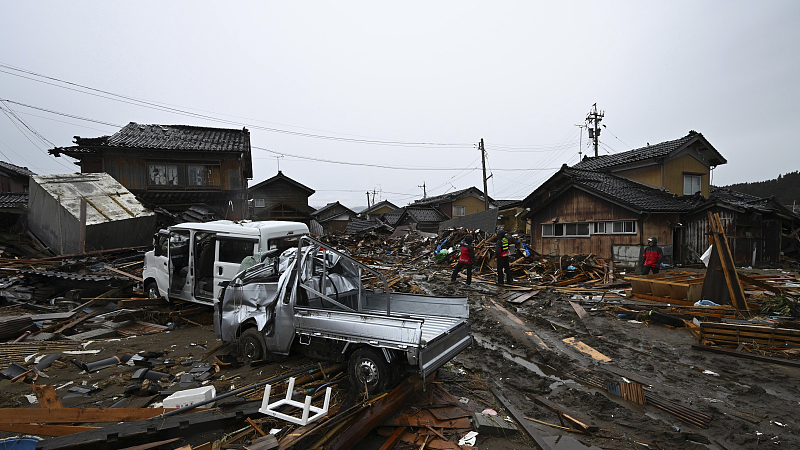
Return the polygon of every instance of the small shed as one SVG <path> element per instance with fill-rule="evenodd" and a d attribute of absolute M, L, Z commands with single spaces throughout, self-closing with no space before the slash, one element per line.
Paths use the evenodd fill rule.
<path fill-rule="evenodd" d="M 31 232 L 54 252 L 58 254 L 72 254 L 98 250 L 149 245 L 157 223 L 155 213 L 147 209 L 124 187 L 106 172 L 32 176 L 30 180 L 28 227 Z M 81 219 L 81 203 L 85 203 L 84 224 Z"/>

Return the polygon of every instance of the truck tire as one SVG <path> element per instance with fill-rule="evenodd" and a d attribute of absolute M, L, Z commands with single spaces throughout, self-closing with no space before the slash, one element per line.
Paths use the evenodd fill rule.
<path fill-rule="evenodd" d="M 149 299 L 155 299 L 162 298 L 156 282 L 152 280 L 146 282 L 144 292 Z"/>
<path fill-rule="evenodd" d="M 356 350 L 349 359 L 348 366 L 348 372 L 351 383 L 355 386 L 362 392 L 367 389 L 369 394 L 373 395 L 383 391 L 390 387 L 393 380 L 393 372 L 389 364 L 381 351 L 370 347 L 363 347 Z"/>
<path fill-rule="evenodd" d="M 251 360 L 262 360 L 267 358 L 267 352 L 266 344 L 263 334 L 256 328 L 247 328 L 241 335 L 238 340 L 238 347 L 240 355 Z"/>

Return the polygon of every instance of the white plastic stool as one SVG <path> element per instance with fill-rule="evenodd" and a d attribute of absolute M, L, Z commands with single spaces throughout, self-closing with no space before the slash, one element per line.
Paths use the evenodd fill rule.
<path fill-rule="evenodd" d="M 269 399 L 271 391 L 271 385 L 267 384 L 265 390 L 261 407 L 258 412 L 303 426 L 320 418 L 327 415 L 331 393 L 331 387 L 326 388 L 326 393 L 323 408 L 315 407 L 311 405 L 312 396 L 306 396 L 304 403 L 292 400 L 292 395 L 295 381 L 295 377 L 290 377 L 287 389 L 286 398 L 270 404 Z M 296 418 L 278 411 L 275 409 L 284 405 L 292 406 L 303 409 L 301 418 Z M 315 414 L 310 416 L 311 411 Z"/>

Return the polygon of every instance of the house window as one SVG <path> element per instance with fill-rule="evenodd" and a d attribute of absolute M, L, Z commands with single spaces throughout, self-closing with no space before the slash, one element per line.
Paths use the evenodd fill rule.
<path fill-rule="evenodd" d="M 189 186 L 218 186 L 219 182 L 218 167 L 207 165 L 187 165 L 187 178 Z"/>
<path fill-rule="evenodd" d="M 452 205 L 452 213 L 453 217 L 461 216 L 465 216 L 465 206 L 458 206 L 454 205 L 453 207 Z"/>
<path fill-rule="evenodd" d="M 148 164 L 148 177 L 149 185 L 160 186 L 175 186 L 179 185 L 179 174 L 178 165 L 170 164 Z"/>
<path fill-rule="evenodd" d="M 632 234 L 636 232 L 636 221 L 608 221 L 606 222 L 596 222 L 592 224 L 592 234 Z"/>
<path fill-rule="evenodd" d="M 265 199 L 263 198 L 255 198 L 254 201 L 254 207 L 257 208 L 264 208 L 265 206 Z"/>
<path fill-rule="evenodd" d="M 588 237 L 590 234 L 590 223 L 557 223 L 555 224 L 543 224 L 542 233 L 543 237 Z"/>
<path fill-rule="evenodd" d="M 701 192 L 701 175 L 689 174 L 684 174 L 684 180 L 683 195 L 693 195 Z"/>

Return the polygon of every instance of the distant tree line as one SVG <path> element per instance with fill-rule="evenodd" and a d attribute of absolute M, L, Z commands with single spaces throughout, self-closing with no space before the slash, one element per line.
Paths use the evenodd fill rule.
<path fill-rule="evenodd" d="M 779 175 L 777 179 L 748 183 L 743 183 L 733 184 L 725 187 L 737 191 L 759 197 L 767 197 L 774 196 L 777 201 L 785 205 L 791 206 L 795 200 L 800 208 L 800 170 L 783 175 Z"/>

